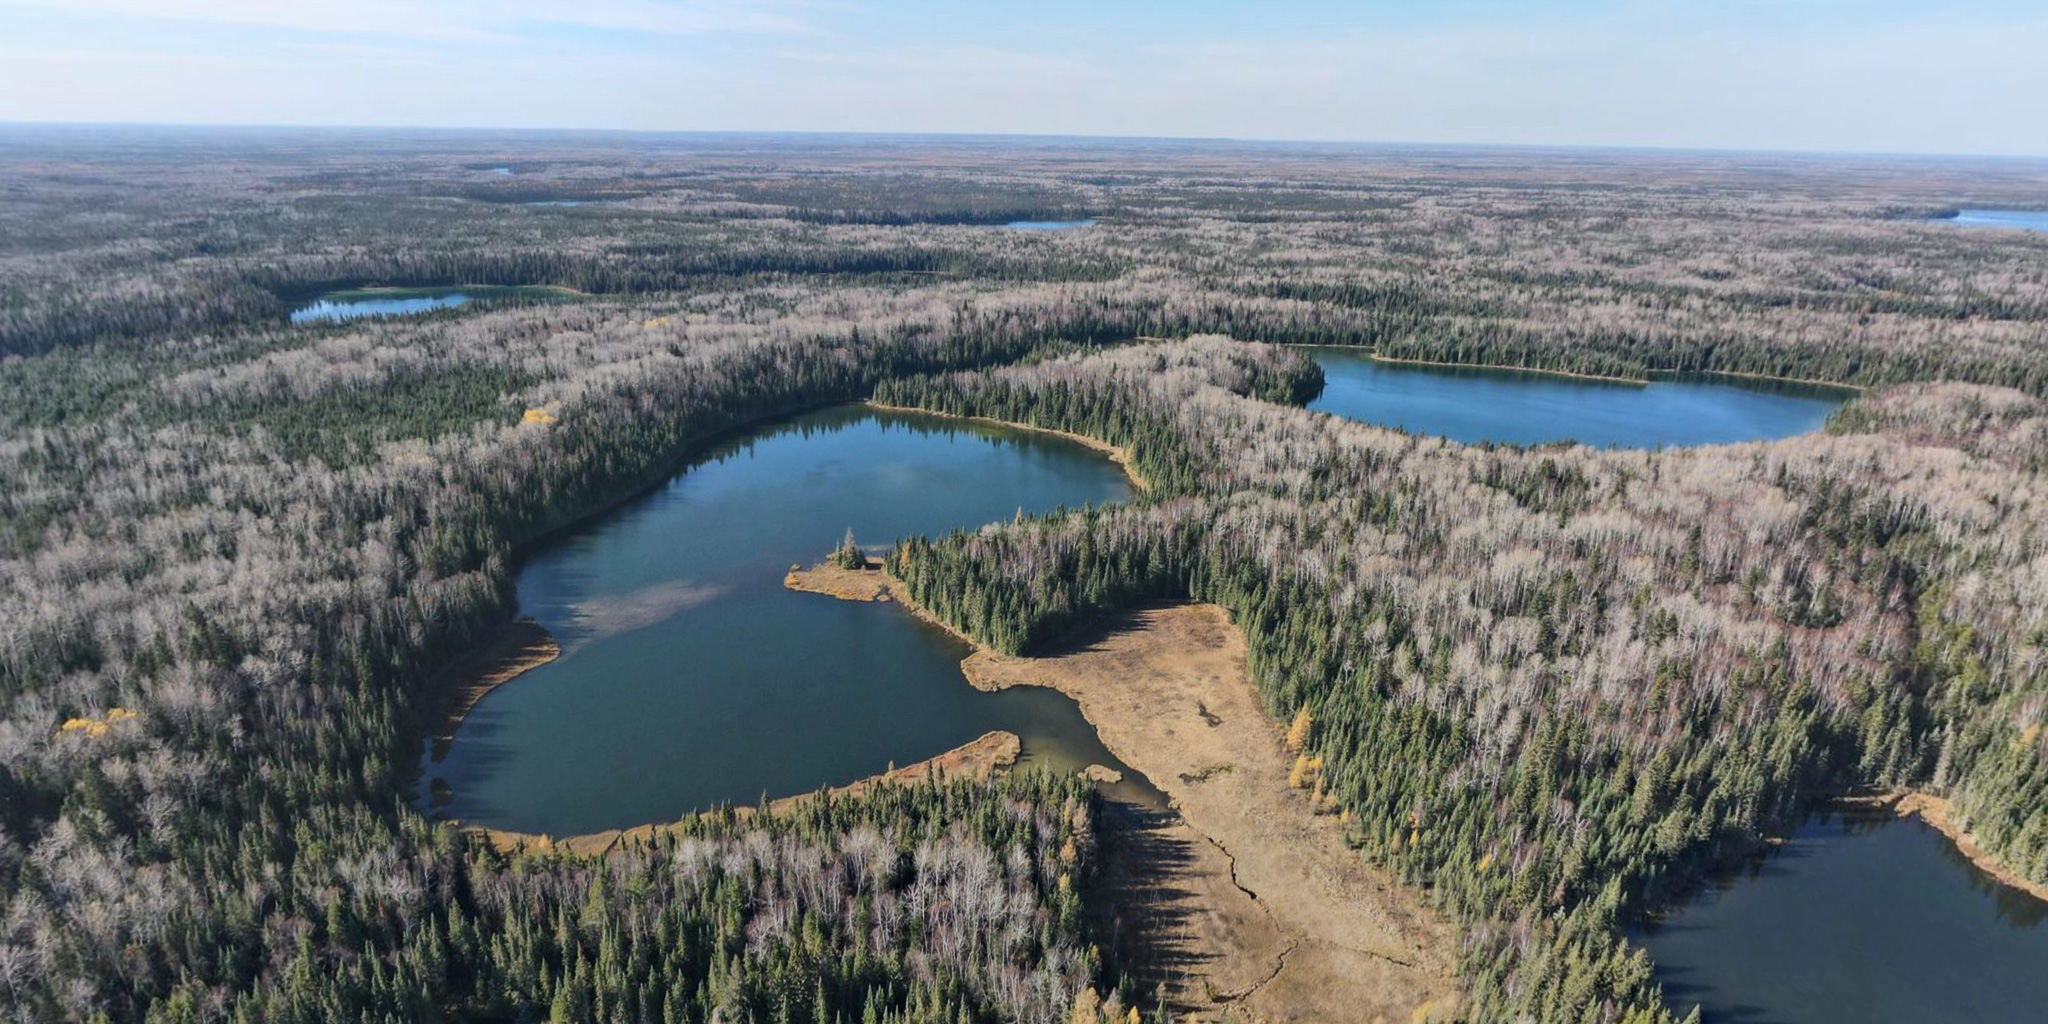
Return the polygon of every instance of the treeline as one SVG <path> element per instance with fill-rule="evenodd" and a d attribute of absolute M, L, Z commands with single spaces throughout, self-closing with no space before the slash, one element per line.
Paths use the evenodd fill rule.
<path fill-rule="evenodd" d="M 1927 785 L 1953 794 L 2018 869 L 2045 877 L 2040 681 L 2010 664 L 2028 657 L 2032 597 L 1954 599 L 1954 583 L 1991 570 L 2033 592 L 2022 546 L 2027 514 L 1983 516 L 2039 477 L 2013 482 L 2010 461 L 1961 468 L 1929 440 L 2039 458 L 2048 421 L 2039 402 L 1970 391 L 1880 401 L 1864 422 L 1887 433 L 1698 452 L 1641 453 L 1463 448 L 1245 402 L 1222 386 L 1235 369 L 1218 358 L 1209 381 L 1128 375 L 1152 354 L 1141 348 L 895 387 L 902 401 L 1086 432 L 1134 451 L 1136 471 L 1171 482 L 1135 507 L 1085 511 L 900 545 L 887 566 L 944 619 L 1003 650 L 1023 650 L 1106 610 L 1166 594 L 1220 603 L 1247 634 L 1253 676 L 1275 716 L 1307 715 L 1325 786 L 1352 813 L 1352 840 L 1467 923 L 1465 971 L 1484 1019 L 1663 1020 L 1648 958 L 1619 935 L 1628 921 L 1802 816 L 1812 801 L 1856 785 Z M 1203 344 L 1167 347 L 1189 368 Z"/>
<path fill-rule="evenodd" d="M 270 915 L 302 921 L 292 945 L 275 951 L 274 979 L 231 1007 L 236 1019 L 273 1022 L 496 1020 L 846 1024 L 854 1022 L 1066 1022 L 1076 993 L 1102 983 L 1080 902 L 1095 848 L 1093 794 L 1083 781 L 1029 775 L 986 781 L 885 785 L 848 799 L 822 796 L 776 816 L 714 811 L 605 857 L 526 849 L 507 856 L 446 830 L 414 826 L 407 837 L 422 851 L 417 861 L 374 856 L 342 862 L 337 875 L 280 893 Z M 164 978 L 167 993 L 133 1015 L 160 1022 L 198 1022 L 221 1017 L 220 992 L 192 976 Z M 217 947 L 219 939 L 171 921 L 172 940 L 192 948 Z M 1109 1012 L 1118 1013 L 1125 995 L 1111 988 Z"/>
<path fill-rule="evenodd" d="M 87 181 L 27 162 L 18 171 L 35 186 L 0 215 L 15 246 L 0 300 L 0 353 L 240 328 L 280 318 L 292 303 L 323 290 L 367 285 L 554 285 L 610 296 L 773 288 L 918 287 L 930 279 L 1010 285 L 1074 284 L 1125 335 L 1178 337 L 1210 331 L 1277 342 L 1361 345 L 1397 358 L 1516 366 L 1640 379 L 1666 373 L 1743 373 L 1875 386 L 1944 378 L 2048 394 L 2038 353 L 2048 341 L 2048 284 L 2039 271 L 2046 241 L 2015 232 L 1974 232 L 1897 219 L 1900 210 L 1941 207 L 1925 191 L 1956 184 L 1953 168 L 1922 168 L 1917 179 L 1880 166 L 1799 167 L 1754 179 L 1747 168 L 1654 166 L 1661 188 L 1642 188 L 1644 169 L 1622 159 L 1605 168 L 1550 167 L 1556 178 L 1512 180 L 1501 166 L 1443 165 L 1424 154 L 1370 169 L 1277 152 L 1216 155 L 1166 148 L 1135 168 L 1062 147 L 1006 153 L 1001 172 L 953 153 L 931 166 L 879 168 L 862 161 L 862 147 L 819 144 L 812 157 L 845 164 L 773 166 L 720 147 L 608 156 L 569 147 L 454 161 L 401 151 L 300 152 L 223 181 L 191 153 L 130 153 Z M 1070 216 L 1081 210 L 1114 210 L 1114 219 L 1087 231 L 1032 235 L 985 228 L 1003 218 Z M 634 194 L 633 205 L 558 209 L 453 200 L 448 195 L 537 196 Z"/>

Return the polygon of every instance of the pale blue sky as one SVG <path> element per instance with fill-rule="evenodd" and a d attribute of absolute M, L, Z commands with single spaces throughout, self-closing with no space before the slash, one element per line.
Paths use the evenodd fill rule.
<path fill-rule="evenodd" d="M 1562 144 L 2048 155 L 2048 1 L 1905 2 L 1897 0 L 1443 0 L 1436 2 L 1049 0 L 1017 5 L 984 0 L 351 0 L 0 0 L 0 120 L 739 130 L 1009 132 L 1330 140 Z"/>

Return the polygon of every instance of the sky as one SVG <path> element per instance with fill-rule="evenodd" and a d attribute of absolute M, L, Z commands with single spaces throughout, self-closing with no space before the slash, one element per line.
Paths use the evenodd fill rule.
<path fill-rule="evenodd" d="M 0 121 L 624 129 L 1010 133 L 2048 156 L 2048 3 L 2043 0 L 1434 0 L 1267 0 L 1252 4 L 1202 0 L 456 0 L 0 0 Z"/>

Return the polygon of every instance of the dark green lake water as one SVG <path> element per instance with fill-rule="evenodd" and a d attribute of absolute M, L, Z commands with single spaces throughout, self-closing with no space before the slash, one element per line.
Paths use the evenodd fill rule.
<path fill-rule="evenodd" d="M 693 810 L 813 791 L 933 756 L 997 728 L 1023 736 L 1025 760 L 1071 769 L 1098 762 L 1120 769 L 1071 700 L 1049 689 L 1019 688 L 991 694 L 972 689 L 958 667 L 968 647 L 891 604 L 854 603 L 786 590 L 781 579 L 792 565 L 818 562 L 851 527 L 864 545 L 1009 519 L 1018 511 L 1125 500 L 1132 490 L 1121 470 L 1098 454 L 1057 438 L 942 419 L 841 407 L 767 425 L 711 449 L 657 491 L 545 543 L 518 571 L 520 614 L 535 618 L 561 640 L 564 656 L 494 691 L 474 709 L 440 762 L 424 764 L 423 780 L 443 779 L 453 791 L 444 813 L 465 821 L 556 836 L 673 819 Z M 1113 795 L 1150 799 L 1136 776 Z"/>
<path fill-rule="evenodd" d="M 1544 374 L 1412 366 L 1377 362 L 1364 349 L 1317 347 L 1309 350 L 1326 373 L 1326 389 L 1308 408 L 1372 423 L 1474 444 L 1484 441 L 1529 444 L 1571 440 L 1595 447 L 1652 448 L 1778 439 L 1817 430 L 1848 395 L 1845 391 L 1763 383 L 1755 385 L 1698 381 L 1659 381 L 1644 385 L 1584 380 Z"/>
<path fill-rule="evenodd" d="M 1656 961 L 1668 1002 L 1682 1014 L 1698 1003 L 1708 1024 L 2014 1024 L 2048 1021 L 2048 904 L 2001 884 L 1968 862 L 1946 837 L 1915 819 L 1901 820 L 1887 814 L 1821 817 L 1802 827 L 1789 844 L 1738 876 L 1723 879 L 1695 902 L 1638 934 Z"/>

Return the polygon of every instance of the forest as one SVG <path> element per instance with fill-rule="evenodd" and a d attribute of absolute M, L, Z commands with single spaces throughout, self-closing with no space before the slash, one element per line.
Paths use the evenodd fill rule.
<path fill-rule="evenodd" d="M 774 815 L 722 810 L 659 842 L 603 859 L 544 849 L 505 855 L 415 806 L 411 778 L 432 713 L 427 679 L 514 614 L 510 572 L 525 544 L 659 481 L 704 441 L 775 414 L 864 399 L 1066 430 L 1123 447 L 1148 487 L 1135 501 L 903 542 L 883 562 L 927 609 L 999 651 L 1033 651 L 1116 609 L 1159 598 L 1216 602 L 1244 632 L 1261 700 L 1302 735 L 1355 846 L 1456 921 L 1472 1021 L 1675 1020 L 1623 925 L 1839 793 L 1902 786 L 1939 794 L 2015 874 L 2048 882 L 2048 570 L 2039 529 L 2048 427 L 2048 236 L 1960 231 L 1925 219 L 1958 203 L 2022 205 L 2048 188 L 2048 167 L 2012 162 L 1131 143 L 334 135 L 0 129 L 0 989 L 12 1020 L 1060 1021 L 1160 1013 L 1102 957 L 1080 896 L 1106 825 L 1087 783 L 1035 775 L 894 787 Z M 1757 374 L 1863 387 L 1819 436 L 1666 452 L 1461 445 L 1304 411 L 1322 376 L 1292 343 L 1360 345 L 1387 357 L 1610 375 Z M 290 310 L 331 289 L 551 285 L 574 295 L 494 299 L 414 318 L 292 324 Z M 1004 230 L 1006 219 L 1087 216 L 1096 227 L 1043 234 Z"/>

